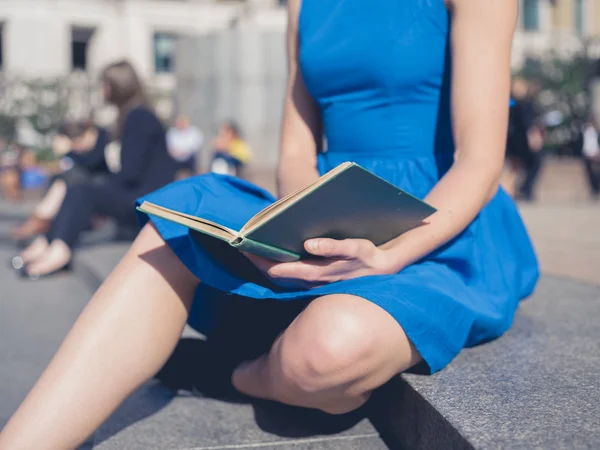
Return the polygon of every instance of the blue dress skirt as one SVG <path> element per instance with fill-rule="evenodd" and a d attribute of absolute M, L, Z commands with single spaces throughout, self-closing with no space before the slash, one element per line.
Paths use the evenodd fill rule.
<path fill-rule="evenodd" d="M 327 152 L 318 157 L 318 168 L 321 175 L 344 161 L 353 161 L 419 198 L 424 198 L 452 164 L 454 150 L 450 109 L 450 58 L 448 49 L 449 19 L 443 0 L 419 1 L 372 0 L 366 8 L 363 0 L 303 0 L 299 21 L 299 58 L 302 77 L 307 89 L 319 108 L 327 142 Z M 220 258 L 186 228 L 157 218 L 151 218 L 161 235 L 185 265 L 201 280 L 190 318 L 190 325 L 205 330 L 214 324 L 215 311 L 231 294 L 247 298 L 287 301 L 313 298 L 330 294 L 351 294 L 372 302 L 388 312 L 401 326 L 433 372 L 443 369 L 462 348 L 498 337 L 510 327 L 520 300 L 531 293 L 538 278 L 538 265 L 530 240 L 514 203 L 500 188 L 495 196 L 464 231 L 447 244 L 396 274 L 372 276 L 337 282 L 309 290 L 281 289 L 240 270 L 240 261 Z M 257 212 L 276 200 L 267 191 L 231 176 L 203 175 L 174 183 L 141 199 L 217 222 L 236 230 Z M 140 214 L 141 224 L 150 219 Z"/>

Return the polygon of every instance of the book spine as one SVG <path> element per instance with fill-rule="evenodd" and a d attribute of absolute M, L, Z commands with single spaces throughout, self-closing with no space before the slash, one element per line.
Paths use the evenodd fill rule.
<path fill-rule="evenodd" d="M 300 260 L 300 255 L 292 252 L 275 247 L 252 240 L 245 237 L 240 237 L 231 243 L 231 245 L 241 251 L 249 253 L 271 260 L 282 262 L 292 262 Z"/>

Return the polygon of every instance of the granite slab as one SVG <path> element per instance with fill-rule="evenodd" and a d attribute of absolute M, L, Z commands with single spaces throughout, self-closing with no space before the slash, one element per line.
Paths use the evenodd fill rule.
<path fill-rule="evenodd" d="M 445 370 L 432 376 L 408 374 L 387 386 L 388 406 L 375 421 L 379 427 L 392 433 L 399 444 L 406 448 L 423 449 L 473 448 L 480 449 L 585 449 L 600 448 L 600 298 L 600 288 L 559 278 L 544 277 L 532 297 L 521 304 L 512 328 L 500 339 L 463 351 Z"/>

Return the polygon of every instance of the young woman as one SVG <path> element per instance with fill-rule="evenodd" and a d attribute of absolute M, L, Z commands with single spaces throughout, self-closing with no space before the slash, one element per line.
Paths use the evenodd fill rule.
<path fill-rule="evenodd" d="M 410 1 L 314 0 L 293 0 L 289 2 L 289 82 L 285 107 L 279 171 L 280 196 L 296 190 L 344 160 L 352 160 L 434 205 L 439 211 L 424 224 L 379 247 L 363 240 L 316 239 L 306 242 L 307 251 L 322 258 L 278 265 L 252 258 L 275 283 L 285 282 L 285 288 L 273 289 L 246 281 L 233 273 L 234 267 L 212 260 L 186 229 L 156 219 L 146 225 L 129 252 L 83 312 L 46 372 L 7 426 L 0 440 L 0 449 L 44 448 L 49 450 L 73 448 L 102 423 L 129 394 L 161 367 L 176 345 L 186 320 L 196 324 L 198 305 L 226 300 L 228 292 L 244 297 L 305 301 L 305 308 L 279 336 L 268 353 L 235 369 L 232 383 L 245 394 L 338 414 L 363 406 L 375 388 L 422 360 L 433 373 L 443 368 L 464 347 L 497 337 L 509 328 L 520 299 L 532 292 L 538 276 L 536 257 L 513 201 L 497 186 L 503 163 L 508 116 L 511 42 L 517 14 L 517 0 L 448 0 Z M 177 183 L 146 198 L 191 213 L 210 213 L 231 227 L 241 224 L 258 209 L 274 200 L 261 190 L 234 178 L 210 175 Z M 327 152 L 319 155 L 324 130 L 328 145 Z"/>
<path fill-rule="evenodd" d="M 104 70 L 101 78 L 105 100 L 117 107 L 119 112 L 114 140 L 120 142 L 120 168 L 116 173 L 112 173 L 100 180 L 73 184 L 67 187 L 65 196 L 46 236 L 36 239 L 19 257 L 24 265 L 22 269 L 24 275 L 34 278 L 50 275 L 69 266 L 74 248 L 81 232 L 89 226 L 92 219 L 95 215 L 107 216 L 117 220 L 122 225 L 135 225 L 136 219 L 132 207 L 136 198 L 161 187 L 174 180 L 175 161 L 168 155 L 164 128 L 147 104 L 143 88 L 132 66 L 127 62 L 120 62 L 111 65 Z"/>

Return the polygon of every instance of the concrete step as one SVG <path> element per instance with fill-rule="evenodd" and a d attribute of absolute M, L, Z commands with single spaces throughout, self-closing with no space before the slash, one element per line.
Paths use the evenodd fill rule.
<path fill-rule="evenodd" d="M 344 449 L 365 449 L 382 450 L 387 448 L 370 422 L 364 418 L 359 420 L 336 424 L 335 418 L 328 420 L 322 415 L 315 418 L 313 413 L 264 402 L 249 402 L 239 403 L 233 400 L 205 398 L 183 394 L 175 395 L 161 384 L 150 383 L 139 390 L 94 434 L 92 448 L 99 450 L 143 449 L 148 450 L 183 449 L 274 448 L 315 449 L 319 448 Z"/>
<path fill-rule="evenodd" d="M 600 388 L 597 380 L 600 369 L 600 288 L 563 279 L 546 277 L 541 282 L 533 297 L 522 303 L 512 328 L 500 339 L 462 352 L 444 371 L 432 376 L 408 374 L 398 378 L 386 388 L 387 405 L 374 420 L 382 432 L 391 432 L 400 448 L 421 449 L 585 449 L 600 448 Z"/>

